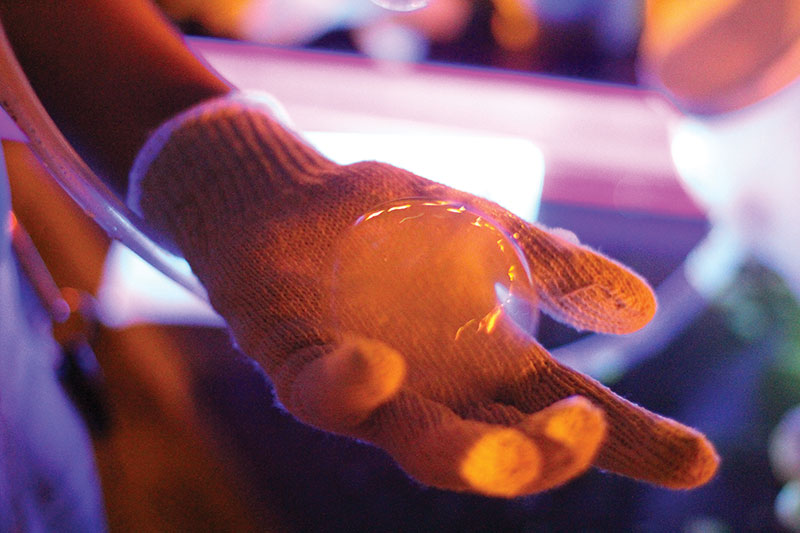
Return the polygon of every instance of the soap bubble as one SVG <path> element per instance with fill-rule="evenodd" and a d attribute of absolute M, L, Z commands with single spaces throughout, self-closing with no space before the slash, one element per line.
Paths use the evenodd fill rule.
<path fill-rule="evenodd" d="M 430 2 L 427 0 L 372 0 L 373 3 L 383 8 L 395 11 L 411 11 L 423 8 Z"/>
<path fill-rule="evenodd" d="M 800 481 L 794 480 L 784 485 L 784 486 L 777 495 L 774 506 L 775 512 L 779 522 L 787 529 L 793 531 L 800 531 Z"/>
<path fill-rule="evenodd" d="M 771 434 L 769 442 L 769 458 L 775 474 L 780 480 L 800 479 L 800 406 L 796 406 L 785 414 L 778 425 Z"/>
<path fill-rule="evenodd" d="M 513 236 L 506 235 L 493 221 L 472 208 L 457 202 L 412 199 L 392 202 L 376 208 L 360 217 L 355 224 L 346 230 L 334 248 L 329 291 L 331 326 L 343 335 L 354 334 L 383 341 L 407 356 L 430 356 L 438 361 L 457 361 L 466 353 L 527 344 L 538 315 L 534 305 L 534 294 L 527 263 Z"/>

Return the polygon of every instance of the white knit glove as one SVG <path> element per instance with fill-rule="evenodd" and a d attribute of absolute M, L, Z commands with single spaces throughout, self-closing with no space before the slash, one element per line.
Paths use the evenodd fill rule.
<path fill-rule="evenodd" d="M 202 104 L 162 126 L 142 151 L 132 174 L 134 196 L 144 217 L 181 251 L 207 289 L 213 306 L 226 320 L 241 350 L 259 363 L 273 380 L 279 400 L 296 417 L 316 427 L 366 440 L 387 450 L 407 472 L 421 482 L 443 488 L 510 497 L 548 489 L 577 475 L 592 465 L 668 487 L 689 488 L 706 482 L 714 474 L 718 460 L 710 443 L 698 432 L 633 405 L 591 379 L 559 364 L 535 340 L 502 337 L 489 343 L 475 336 L 455 359 L 442 358 L 447 348 L 424 330 L 395 331 L 376 337 L 377 327 L 368 316 L 344 317 L 345 331 L 329 327 L 325 305 L 329 290 L 326 280 L 331 251 L 340 236 L 361 215 L 380 204 L 402 198 L 448 199 L 473 207 L 491 219 L 516 240 L 528 260 L 539 306 L 547 313 L 579 328 L 612 333 L 632 332 L 648 322 L 656 309 L 652 292 L 645 282 L 622 266 L 582 246 L 554 236 L 487 201 L 437 184 L 398 168 L 370 161 L 342 167 L 328 160 L 277 121 L 266 106 L 238 95 Z M 482 291 L 466 287 L 458 293 L 465 307 Z M 439 273 L 433 271 L 419 279 L 420 286 L 437 287 Z M 450 320 L 446 309 L 440 320 Z"/>

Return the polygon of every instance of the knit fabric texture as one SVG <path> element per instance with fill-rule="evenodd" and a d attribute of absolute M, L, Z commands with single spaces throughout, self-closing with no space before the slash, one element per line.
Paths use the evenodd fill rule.
<path fill-rule="evenodd" d="M 331 255 L 341 237 L 360 216 L 379 205 L 402 198 L 447 199 L 483 213 L 515 241 L 527 259 L 533 288 L 530 297 L 542 311 L 577 328 L 619 334 L 638 330 L 652 318 L 657 304 L 647 283 L 625 267 L 581 245 L 521 219 L 493 203 L 447 187 L 386 164 L 368 161 L 342 167 L 323 157 L 260 104 L 237 95 L 208 102 L 186 112 L 156 132 L 131 173 L 139 209 L 150 225 L 180 250 L 206 288 L 213 306 L 226 320 L 240 349 L 260 364 L 273 381 L 280 402 L 298 418 L 319 428 L 365 440 L 385 449 L 416 480 L 438 487 L 504 497 L 535 493 L 563 483 L 593 466 L 667 487 L 688 489 L 709 481 L 719 462 L 712 445 L 699 432 L 630 403 L 594 380 L 558 363 L 530 335 L 473 335 L 451 352 L 426 324 L 387 332 L 362 313 L 345 318 L 346 327 L 332 327 L 329 315 Z M 433 269 L 418 278 L 433 304 L 449 278 Z M 458 290 L 452 313 L 476 296 L 468 290 Z"/>

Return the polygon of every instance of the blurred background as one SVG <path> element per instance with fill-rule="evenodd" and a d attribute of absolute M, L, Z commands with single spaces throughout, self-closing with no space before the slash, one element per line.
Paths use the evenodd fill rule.
<path fill-rule="evenodd" d="M 273 92 L 314 145 L 339 162 L 376 157 L 495 200 L 528 219 L 573 231 L 586 243 L 632 266 L 657 288 L 661 307 L 651 326 L 622 338 L 580 334 L 544 318 L 537 337 L 561 360 L 604 381 L 626 398 L 706 432 L 723 458 L 719 474 L 708 486 L 688 492 L 669 491 L 596 471 L 544 494 L 510 501 L 450 493 L 422 487 L 407 478 L 382 451 L 302 426 L 275 405 L 268 380 L 248 361 L 234 353 L 213 312 L 107 240 L 49 179 L 8 124 L 3 144 L 16 213 L 60 287 L 74 287 L 84 313 L 96 320 L 89 342 L 95 355 L 75 356 L 64 367 L 65 381 L 94 429 L 95 446 L 111 527 L 119 530 L 460 531 L 676 531 L 699 532 L 800 530 L 800 377 L 800 71 L 800 3 L 795 0 L 432 0 L 428 2 L 349 0 L 159 0 L 160 6 L 190 38 L 193 48 L 240 87 Z"/>

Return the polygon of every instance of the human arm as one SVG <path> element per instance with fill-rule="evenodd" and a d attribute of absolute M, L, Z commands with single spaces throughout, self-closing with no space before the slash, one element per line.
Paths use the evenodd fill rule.
<path fill-rule="evenodd" d="M 133 172 L 138 207 L 145 218 L 183 253 L 208 290 L 213 305 L 226 319 L 240 347 L 266 370 L 275 384 L 280 399 L 292 413 L 314 426 L 368 440 L 388 450 L 416 479 L 440 487 L 509 497 L 544 490 L 570 479 L 593 464 L 662 485 L 685 488 L 705 482 L 716 469 L 716 457 L 710 444 L 698 433 L 632 405 L 595 382 L 557 364 L 533 339 L 475 340 L 461 357 L 439 362 L 437 340 L 413 329 L 404 339 L 375 335 L 371 328 L 343 333 L 324 323 L 326 260 L 339 236 L 361 214 L 381 203 L 409 196 L 460 201 L 484 212 L 519 243 L 529 260 L 539 305 L 555 316 L 578 327 L 614 333 L 633 331 L 648 321 L 656 307 L 647 283 L 611 260 L 518 219 L 497 206 L 386 165 L 370 162 L 343 167 L 328 161 L 264 109 L 237 98 L 209 102 L 160 127 L 139 155 Z M 110 149 L 103 141 L 91 149 Z M 440 274 L 432 272 L 428 281 L 435 282 Z M 113 128 L 99 133 L 114 136 Z M 467 291 L 466 304 L 475 297 Z"/>

